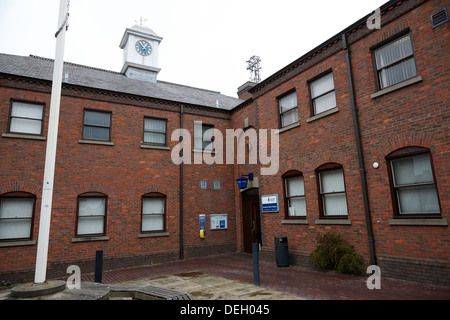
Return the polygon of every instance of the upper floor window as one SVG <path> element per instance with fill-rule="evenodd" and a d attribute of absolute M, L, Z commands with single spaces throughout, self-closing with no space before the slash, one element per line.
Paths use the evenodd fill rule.
<path fill-rule="evenodd" d="M 416 76 L 417 72 L 412 43 L 410 33 L 401 36 L 374 50 L 374 57 L 377 71 L 378 83 L 379 88 L 382 89 Z"/>
<path fill-rule="evenodd" d="M 142 224 L 141 228 L 142 232 L 165 231 L 165 215 L 166 199 L 164 195 L 157 193 L 150 193 L 142 196 Z"/>
<path fill-rule="evenodd" d="M 346 193 L 343 170 L 341 165 L 332 163 L 331 163 L 320 166 L 317 170 L 319 182 L 320 200 L 319 207 L 320 205 L 321 216 L 326 217 L 338 217 L 347 216 L 348 214 L 347 208 Z"/>
<path fill-rule="evenodd" d="M 159 119 L 155 118 L 145 117 L 144 120 L 144 143 L 154 145 L 159 145 L 166 146 L 166 130 L 167 119 Z"/>
<path fill-rule="evenodd" d="M 432 163 L 430 154 L 428 149 L 416 147 L 410 147 L 397 150 L 387 157 L 390 168 L 389 168 L 394 206 L 394 211 L 397 217 L 408 217 L 433 216 L 440 217 L 440 208 L 436 183 L 434 176 Z"/>
<path fill-rule="evenodd" d="M 207 150 L 213 150 L 214 146 L 213 142 L 214 132 L 214 126 L 210 125 L 203 124 L 203 123 L 199 121 L 195 121 L 194 124 L 194 148 L 198 149 Z"/>
<path fill-rule="evenodd" d="M 304 180 L 303 176 L 300 172 L 296 171 L 292 171 L 283 175 L 285 186 L 285 194 L 286 216 L 288 218 L 293 218 L 306 217 L 306 204 L 305 197 Z"/>
<path fill-rule="evenodd" d="M 278 99 L 280 119 L 280 127 L 282 128 L 292 124 L 298 122 L 298 110 L 297 95 L 295 91 Z"/>
<path fill-rule="evenodd" d="M 322 75 L 310 81 L 310 91 L 312 103 L 312 114 L 315 115 L 336 107 L 336 100 L 333 73 L 328 71 L 325 75 Z"/>
<path fill-rule="evenodd" d="M 23 192 L 12 192 L 0 196 L 0 241 L 3 240 L 31 239 L 32 233 L 33 216 L 36 196 Z"/>
<path fill-rule="evenodd" d="M 38 135 L 42 135 L 43 129 L 44 105 L 29 102 L 15 101 L 11 101 L 11 107 L 9 123 L 9 133 L 17 133 Z"/>
<path fill-rule="evenodd" d="M 78 207 L 77 224 L 76 235 L 79 236 L 102 235 L 106 234 L 106 217 L 107 197 L 105 194 L 94 192 L 90 192 L 78 196 Z"/>
<path fill-rule="evenodd" d="M 111 117 L 111 112 L 99 111 L 89 110 L 85 110 L 84 113 L 83 139 L 90 140 L 110 141 Z"/>

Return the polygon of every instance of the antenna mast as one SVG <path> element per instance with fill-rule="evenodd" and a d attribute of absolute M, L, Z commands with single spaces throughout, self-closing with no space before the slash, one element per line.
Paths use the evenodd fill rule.
<path fill-rule="evenodd" d="M 260 74 L 260 70 L 261 68 L 260 64 L 261 60 L 259 56 L 253 55 L 247 62 L 247 70 L 250 70 L 251 74 L 250 79 L 250 81 L 257 83 L 258 83 L 261 81 Z"/>

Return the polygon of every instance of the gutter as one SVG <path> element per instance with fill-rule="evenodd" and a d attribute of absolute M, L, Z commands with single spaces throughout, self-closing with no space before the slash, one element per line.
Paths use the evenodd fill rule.
<path fill-rule="evenodd" d="M 372 223 L 368 193 L 368 189 L 366 179 L 366 173 L 360 131 L 355 99 L 355 95 L 352 76 L 350 54 L 345 33 L 343 33 L 342 36 L 343 50 L 344 48 L 347 70 L 348 85 L 349 87 L 352 115 L 355 138 L 358 157 L 359 165 L 360 177 L 362 188 L 365 215 L 368 238 L 370 257 L 370 265 L 376 265 L 375 241 L 373 233 Z"/>
<path fill-rule="evenodd" d="M 184 250 L 183 227 L 184 213 L 183 208 L 184 204 L 183 200 L 184 188 L 183 190 L 184 180 L 184 174 L 183 170 L 184 168 L 184 164 L 182 161 L 180 164 L 180 174 L 179 197 L 179 260 L 184 260 Z M 184 121 L 184 106 L 180 104 L 180 129 L 183 129 Z M 182 146 L 181 150 L 182 154 L 184 152 L 184 148 Z M 181 143 L 183 143 L 184 137 L 182 137 Z"/>

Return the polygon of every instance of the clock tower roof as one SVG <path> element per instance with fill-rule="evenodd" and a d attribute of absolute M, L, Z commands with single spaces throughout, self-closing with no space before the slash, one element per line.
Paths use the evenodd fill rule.
<path fill-rule="evenodd" d="M 151 29 L 147 27 L 140 25 L 135 25 L 130 28 L 127 28 L 124 33 L 124 34 L 120 43 L 120 48 L 124 48 L 128 40 L 128 38 L 129 34 L 133 34 L 139 37 L 161 41 L 163 38 L 158 35 Z"/>

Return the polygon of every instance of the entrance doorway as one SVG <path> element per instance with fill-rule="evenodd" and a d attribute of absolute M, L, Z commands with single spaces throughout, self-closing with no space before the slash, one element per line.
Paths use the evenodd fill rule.
<path fill-rule="evenodd" d="M 252 188 L 254 189 L 247 190 L 242 193 L 242 205 L 243 227 L 243 232 L 244 252 L 248 253 L 252 253 L 252 243 L 257 243 L 261 244 L 261 233 L 260 216 L 260 212 L 259 193 L 257 188 Z"/>

